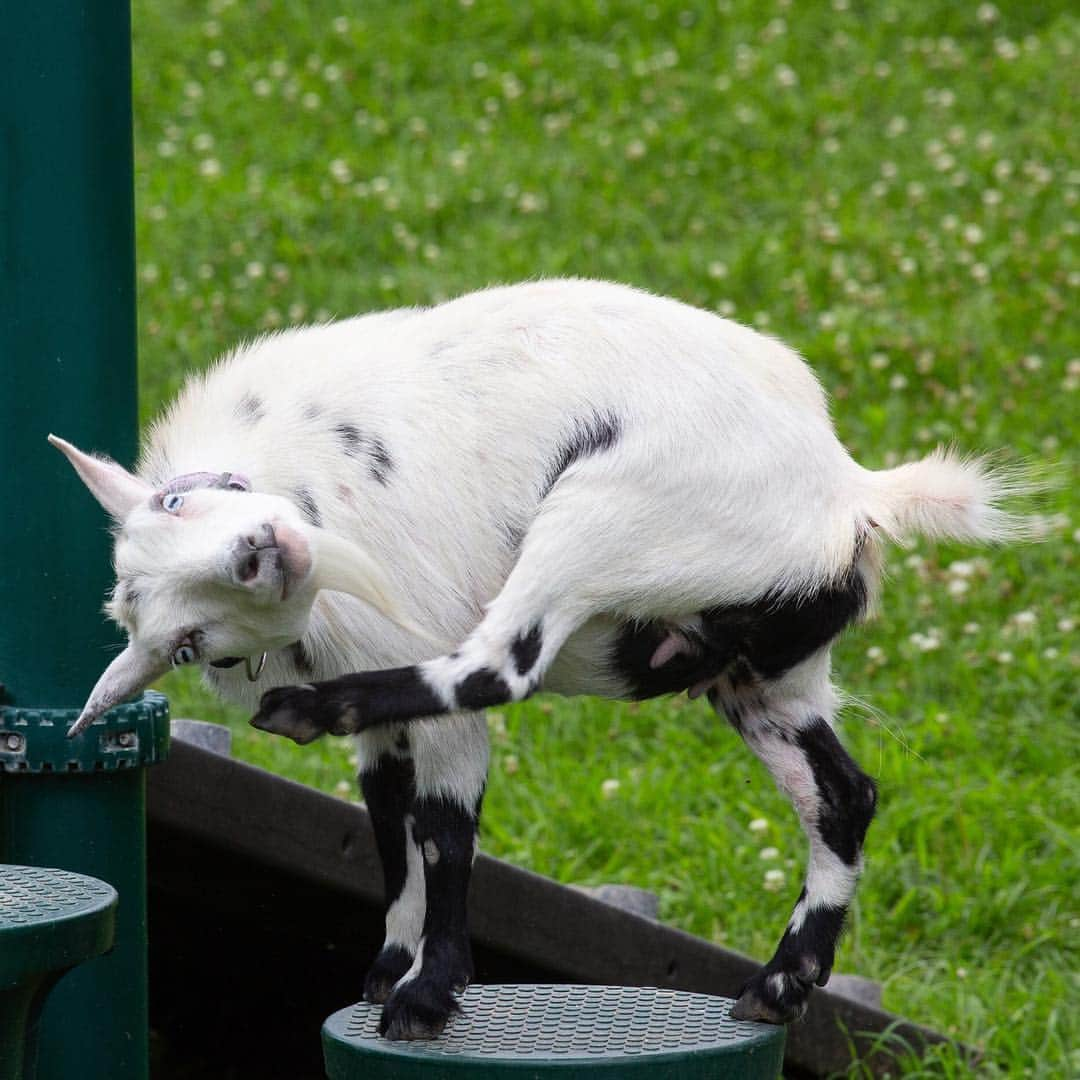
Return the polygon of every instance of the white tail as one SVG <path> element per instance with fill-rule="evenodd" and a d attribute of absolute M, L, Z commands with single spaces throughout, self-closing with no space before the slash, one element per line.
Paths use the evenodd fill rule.
<path fill-rule="evenodd" d="M 866 509 L 874 524 L 894 539 L 902 542 L 916 535 L 989 543 L 1038 538 L 1042 531 L 1041 518 L 1007 511 L 1000 505 L 1007 500 L 1031 494 L 1046 487 L 1027 467 L 996 465 L 987 457 L 964 457 L 951 450 L 940 447 L 924 459 L 887 470 L 869 472 L 870 494 Z"/>

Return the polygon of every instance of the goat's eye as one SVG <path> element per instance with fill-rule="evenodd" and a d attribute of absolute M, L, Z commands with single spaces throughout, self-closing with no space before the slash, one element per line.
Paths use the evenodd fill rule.
<path fill-rule="evenodd" d="M 188 643 L 184 643 L 177 647 L 172 656 L 172 662 L 174 666 L 180 666 L 193 663 L 197 657 L 194 647 Z"/>
<path fill-rule="evenodd" d="M 184 499 L 181 494 L 173 492 L 163 496 L 161 503 L 163 509 L 170 513 L 174 514 L 178 513 L 183 504 Z"/>

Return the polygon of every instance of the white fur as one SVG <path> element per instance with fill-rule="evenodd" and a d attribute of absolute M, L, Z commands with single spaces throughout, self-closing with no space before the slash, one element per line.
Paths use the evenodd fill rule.
<path fill-rule="evenodd" d="M 401 893 L 387 909 L 385 920 L 385 947 L 400 946 L 412 955 L 417 950 L 422 937 L 427 905 L 425 876 L 421 851 L 413 836 L 414 818 L 407 814 L 404 823 L 404 846 L 406 861 L 406 877 Z"/>
<path fill-rule="evenodd" d="M 611 648 L 610 616 L 683 619 L 704 608 L 753 600 L 772 590 L 808 591 L 847 568 L 859 542 L 915 530 L 993 540 L 1017 527 L 994 503 L 1008 487 L 983 464 L 939 453 L 921 462 L 876 474 L 859 467 L 836 439 L 819 383 L 798 356 L 777 341 L 709 313 L 625 287 L 590 281 L 548 281 L 475 293 L 438 307 L 380 314 L 274 334 L 237 349 L 206 374 L 192 378 L 148 439 L 138 476 L 153 490 L 181 473 L 232 471 L 249 477 L 254 494 L 193 491 L 180 519 L 138 506 L 126 517 L 116 551 L 118 579 L 136 584 L 142 601 L 137 626 L 112 609 L 144 646 L 163 652 L 189 624 L 206 627 L 212 646 L 201 659 L 279 647 L 305 630 L 317 677 L 412 662 L 439 652 L 360 600 L 327 590 L 268 608 L 212 585 L 237 534 L 275 513 L 295 517 L 294 492 L 305 487 L 319 505 L 325 530 L 358 541 L 383 569 L 407 617 L 448 649 L 467 638 L 496 596 L 507 617 L 480 650 L 503 650 L 523 611 L 556 608 L 561 633 L 545 623 L 546 686 L 571 692 L 617 691 L 599 658 Z M 622 427 L 615 447 L 576 462 L 540 504 L 544 477 L 578 421 L 598 413 L 616 416 Z M 332 429 L 341 422 L 379 440 L 394 461 L 383 486 L 370 478 L 363 460 L 346 456 Z M 272 656 L 260 685 L 248 684 L 241 668 L 215 673 L 215 686 L 251 706 L 265 686 L 296 679 L 286 658 Z M 521 562 L 559 568 L 559 580 L 510 580 L 514 598 L 500 596 L 516 560 L 505 539 L 508 526 L 526 533 Z M 245 424 L 236 407 L 249 394 L 259 399 L 261 419 Z"/>

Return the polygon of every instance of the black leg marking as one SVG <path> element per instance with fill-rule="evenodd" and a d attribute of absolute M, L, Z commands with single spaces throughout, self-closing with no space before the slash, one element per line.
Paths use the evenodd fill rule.
<path fill-rule="evenodd" d="M 736 1018 L 781 1024 L 797 1019 L 805 1012 L 809 995 L 814 985 L 823 986 L 827 983 L 833 964 L 836 946 L 841 935 L 846 914 L 846 908 L 825 906 L 808 910 L 798 931 L 785 933 L 772 959 L 743 986 L 731 1014 Z M 800 901 L 806 896 L 804 888 Z"/>
<path fill-rule="evenodd" d="M 320 511 L 312 493 L 307 487 L 300 487 L 295 490 L 293 494 L 294 501 L 307 519 L 317 527 L 322 527 L 322 521 Z"/>
<path fill-rule="evenodd" d="M 824 843 L 847 865 L 855 865 L 875 810 L 877 798 L 876 784 L 855 763 L 827 723 L 819 717 L 796 733 L 796 743 L 807 757 L 822 803 L 815 826 Z"/>
<path fill-rule="evenodd" d="M 865 609 L 868 597 L 865 583 L 856 566 L 840 579 L 806 598 L 770 596 L 751 604 L 711 609 L 700 614 L 702 622 L 700 634 L 684 632 L 697 654 L 680 653 L 655 670 L 650 662 L 661 642 L 672 632 L 666 624 L 656 622 L 627 624 L 619 633 L 610 664 L 628 685 L 632 697 L 643 698 L 681 691 L 735 669 L 731 665 L 741 665 L 747 682 L 753 678 L 775 679 L 830 642 Z"/>
<path fill-rule="evenodd" d="M 544 479 L 540 489 L 540 499 L 544 498 L 567 469 L 578 460 L 613 448 L 620 438 L 622 427 L 621 420 L 614 412 L 607 411 L 595 413 L 575 422 L 573 428 L 558 449 L 557 454 Z"/>
<path fill-rule="evenodd" d="M 489 669 L 483 668 L 471 673 L 455 687 L 455 697 L 458 708 L 475 710 L 505 703 L 513 699 L 510 688 L 502 677 Z"/>
<path fill-rule="evenodd" d="M 448 707 L 427 683 L 417 666 L 347 675 L 337 679 L 317 683 L 310 687 L 280 687 L 263 694 L 259 710 L 251 721 L 253 726 L 272 733 L 284 735 L 301 744 L 309 742 L 323 734 L 344 735 L 356 733 L 376 725 L 393 721 L 406 721 L 447 712 Z"/>
<path fill-rule="evenodd" d="M 263 418 L 265 414 L 265 408 L 260 398 L 253 394 L 247 393 L 240 398 L 234 410 L 238 419 L 249 425 L 253 425 Z"/>
<path fill-rule="evenodd" d="M 468 811 L 456 802 L 443 799 L 418 799 L 414 805 L 413 838 L 423 851 L 427 910 L 424 924 L 421 968 L 416 977 L 396 988 L 385 1005 L 378 1029 L 389 1039 L 433 1038 L 441 1033 L 450 1015 L 459 1008 L 454 995 L 462 993 L 474 975 L 466 922 L 466 899 L 473 858 L 479 801 L 475 811 Z"/>
<path fill-rule="evenodd" d="M 526 634 L 519 633 L 511 645 L 511 651 L 518 675 L 526 676 L 534 667 L 539 657 L 542 645 L 542 633 L 540 623 L 535 623 Z"/>
<path fill-rule="evenodd" d="M 407 875 L 405 820 L 413 798 L 414 771 L 411 759 L 385 754 L 378 758 L 373 767 L 360 774 L 361 788 L 372 824 L 383 870 L 385 906 L 387 910 L 402 893 Z M 388 998 L 394 984 L 408 969 L 412 962 L 413 956 L 400 944 L 390 944 L 381 951 L 368 973 L 365 981 L 364 999 L 373 1003 L 382 1003 Z"/>

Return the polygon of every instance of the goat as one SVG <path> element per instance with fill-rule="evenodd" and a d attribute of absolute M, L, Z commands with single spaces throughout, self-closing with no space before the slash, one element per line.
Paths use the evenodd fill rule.
<path fill-rule="evenodd" d="M 804 362 L 780 342 L 701 310 L 621 286 L 572 279 L 490 289 L 429 309 L 401 310 L 277 333 L 239 348 L 204 375 L 194 376 L 149 436 L 137 475 L 54 439 L 116 524 L 116 586 L 106 609 L 130 637 L 93 689 L 74 733 L 175 665 L 199 663 L 218 692 L 255 708 L 253 657 L 263 656 L 267 685 L 252 724 L 303 744 L 323 734 L 358 736 L 361 785 L 383 862 L 387 902 L 385 944 L 367 975 L 363 996 L 384 1006 L 380 1029 L 389 1038 L 429 1038 L 441 1032 L 472 972 L 465 902 L 489 752 L 482 710 L 544 690 L 632 699 L 688 691 L 724 715 L 792 801 L 810 845 L 805 883 L 774 956 L 742 989 L 732 1015 L 782 1024 L 803 1014 L 812 986 L 825 985 L 862 862 L 862 845 L 876 805 L 876 785 L 848 755 L 831 726 L 838 701 L 830 679 L 830 648 L 842 629 L 865 614 L 877 590 L 883 541 L 916 533 L 992 542 L 1023 535 L 1027 522 L 999 508 L 1016 484 L 998 469 L 945 451 L 883 472 L 861 468 L 834 436 L 824 392 Z"/>

